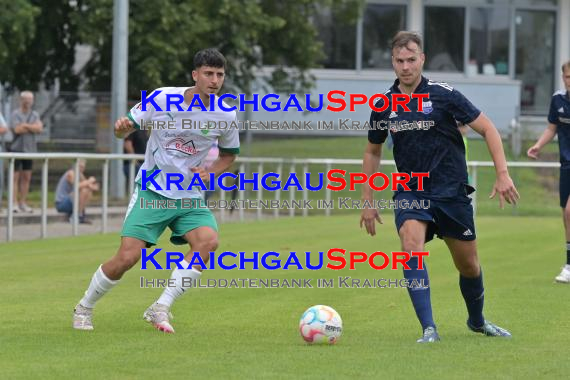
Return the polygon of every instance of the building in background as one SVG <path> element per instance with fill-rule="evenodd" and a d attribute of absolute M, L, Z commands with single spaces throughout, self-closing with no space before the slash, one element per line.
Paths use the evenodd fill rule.
<path fill-rule="evenodd" d="M 387 88 L 393 77 L 391 65 L 390 39 L 399 29 L 418 30 L 424 37 L 426 60 L 425 74 L 435 80 L 442 78 L 462 91 L 493 119 L 503 134 L 507 131 L 511 117 L 520 117 L 521 123 L 531 130 L 535 124 L 542 131 L 551 97 L 554 91 L 562 87 L 560 69 L 562 63 L 570 58 L 570 0 L 368 0 L 356 26 L 344 25 L 326 10 L 315 20 L 328 57 L 322 62 L 325 69 L 315 70 L 318 90 L 334 87 L 348 91 L 356 86 L 363 93 L 373 93 Z"/>

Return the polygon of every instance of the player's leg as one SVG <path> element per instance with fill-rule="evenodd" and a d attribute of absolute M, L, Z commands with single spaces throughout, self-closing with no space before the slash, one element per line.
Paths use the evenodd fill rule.
<path fill-rule="evenodd" d="M 93 276 L 90 284 L 84 296 L 76 307 L 74 315 L 74 328 L 88 330 L 93 329 L 91 320 L 93 308 L 99 299 L 118 283 L 123 274 L 137 263 L 140 258 L 141 250 L 147 246 L 154 245 L 168 224 L 170 215 L 160 209 L 141 208 L 140 205 L 146 200 L 153 200 L 165 198 L 151 191 L 140 192 L 140 185 L 137 185 L 130 201 L 121 234 L 121 245 L 116 255 L 99 267 Z"/>
<path fill-rule="evenodd" d="M 511 338 L 510 332 L 484 319 L 483 313 L 484 299 L 484 290 L 482 272 L 478 258 L 476 244 L 476 240 L 468 241 L 447 237 L 443 237 L 452 255 L 454 263 L 460 274 L 460 288 L 466 304 L 469 316 L 467 323 L 468 328 L 473 331 L 489 336 L 493 336 Z"/>
<path fill-rule="evenodd" d="M 210 252 L 214 252 L 218 246 L 218 232 L 210 227 L 200 227 L 188 232 L 184 236 L 190 246 L 190 250 L 182 263 L 183 269 L 176 269 L 172 272 L 171 279 L 174 279 L 175 287 L 167 287 L 157 301 L 157 303 L 164 305 L 170 308 L 174 301 L 195 283 L 190 284 L 187 279 L 183 284 L 182 278 L 189 278 L 196 282 L 200 277 L 203 269 L 198 265 L 190 266 L 195 253 L 198 252 L 205 265 L 209 262 Z"/>
<path fill-rule="evenodd" d="M 135 265 L 140 258 L 141 250 L 146 246 L 146 242 L 132 237 L 122 237 L 118 253 L 98 268 L 93 275 L 89 285 L 82 298 L 77 305 L 74 311 L 73 326 L 75 329 L 86 330 L 93 330 L 92 317 L 93 309 L 97 301 L 113 288 L 119 281 L 123 274 Z"/>
<path fill-rule="evenodd" d="M 408 261 L 409 270 L 404 270 L 404 276 L 411 284 L 414 280 L 418 283 L 423 283 L 426 287 L 408 288 L 408 292 L 417 316 L 422 326 L 423 337 L 418 340 L 419 343 L 433 342 L 440 339 L 437 333 L 432 311 L 428 272 L 424 262 L 424 269 L 419 269 L 417 256 Z M 423 251 L 425 244 L 425 238 L 428 227 L 428 222 L 419 220 L 409 219 L 403 223 L 398 232 L 400 237 L 402 250 L 410 253 L 413 251 Z"/>
<path fill-rule="evenodd" d="M 79 197 L 79 203 L 78 207 L 79 219 L 80 223 L 91 223 L 86 217 L 85 213 L 85 209 L 92 196 L 92 192 L 89 188 L 84 188 L 80 190 Z"/>
<path fill-rule="evenodd" d="M 174 331 L 170 323 L 170 309 L 175 300 L 188 291 L 201 277 L 201 269 L 193 260 L 194 252 L 198 252 L 205 265 L 209 262 L 210 252 L 214 252 L 218 246 L 218 239 L 217 224 L 213 215 L 209 209 L 200 207 L 180 211 L 180 215 L 174 222 L 169 225 L 173 232 L 171 240 L 174 244 L 180 244 L 186 241 L 190 246 L 190 250 L 181 264 L 183 269 L 175 268 L 170 277 L 174 286 L 166 288 L 156 302 L 151 305 L 144 313 L 144 318 L 158 329 L 165 332 L 173 333 Z"/>
<path fill-rule="evenodd" d="M 21 160 L 15 160 L 15 167 L 13 181 L 13 209 L 15 213 L 19 212 L 20 196 L 20 181 L 21 177 L 20 175 L 22 171 L 21 168 Z"/>
<path fill-rule="evenodd" d="M 450 250 L 455 266 L 460 274 L 459 285 L 468 310 L 469 318 L 468 322 L 473 326 L 482 326 L 484 323 L 483 311 L 484 299 L 484 292 L 482 274 L 477 254 L 476 240 L 468 241 L 464 241 L 444 236 L 444 240 Z"/>
<path fill-rule="evenodd" d="M 198 252 L 203 262 L 207 264 L 209 260 L 210 252 L 215 251 L 218 245 L 218 235 L 216 231 L 209 227 L 200 227 L 191 231 L 184 235 L 191 248 L 182 264 L 183 269 L 176 268 L 173 271 L 170 278 L 174 286 L 166 287 L 158 300 L 145 311 L 144 316 L 145 320 L 153 324 L 158 330 L 169 333 L 174 333 L 174 329 L 170 323 L 171 314 L 170 309 L 175 300 L 184 294 L 195 285 L 200 278 L 202 273 L 202 268 L 196 265 L 192 267 L 190 265 L 195 252 Z"/>
<path fill-rule="evenodd" d="M 20 207 L 22 211 L 27 212 L 32 212 L 32 210 L 27 204 L 27 199 L 29 191 L 31 181 L 32 173 L 31 164 L 32 160 L 25 160 L 29 162 L 27 162 L 25 168 L 21 174 L 20 192 L 21 196 L 20 201 Z"/>
<path fill-rule="evenodd" d="M 555 278 L 555 281 L 561 283 L 570 283 L 570 202 L 568 202 L 570 191 L 570 170 L 560 170 L 560 203 L 563 213 L 563 219 L 565 231 L 566 243 L 566 265 L 562 269 L 561 273 Z"/>

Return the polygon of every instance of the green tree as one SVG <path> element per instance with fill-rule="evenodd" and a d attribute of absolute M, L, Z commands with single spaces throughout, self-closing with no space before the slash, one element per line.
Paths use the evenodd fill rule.
<path fill-rule="evenodd" d="M 0 0 L 0 3 L 6 3 L 0 14 L 0 28 L 9 27 L 10 23 L 18 22 L 26 28 L 18 28 L 25 31 L 25 39 L 21 36 L 16 39 L 14 35 L 6 36 L 6 40 L 19 48 L 13 47 L 7 50 L 10 61 L 7 65 L 3 66 L 2 82 L 7 84 L 9 88 L 31 89 L 36 90 L 41 82 L 50 88 L 58 78 L 62 90 L 76 90 L 79 82 L 78 75 L 72 71 L 75 61 L 75 48 L 79 42 L 78 37 L 77 24 L 73 22 L 72 17 L 82 5 L 83 0 L 18 0 L 14 1 Z M 7 6 L 10 11 L 4 11 Z"/>
<path fill-rule="evenodd" d="M 217 47 L 229 60 L 227 85 L 233 91 L 249 92 L 252 81 L 262 65 L 271 65 L 273 69 L 267 79 L 267 83 L 277 89 L 289 92 L 308 90 L 314 81 L 307 70 L 318 66 L 323 57 L 322 46 L 317 37 L 317 31 L 310 20 L 321 7 L 330 6 L 348 22 L 355 22 L 363 4 L 363 0 L 302 0 L 291 1 L 271 0 L 195 0 L 191 1 L 161 0 L 139 0 L 130 2 L 129 35 L 129 95 L 136 99 L 140 94 L 140 90 L 191 82 L 192 57 L 198 50 L 208 47 Z M 93 90 L 109 91 L 111 81 L 112 19 L 113 0 L 85 0 L 82 8 L 75 15 L 81 41 L 94 47 L 94 54 L 85 71 L 86 76 Z"/>
<path fill-rule="evenodd" d="M 20 54 L 26 51 L 27 46 L 34 35 L 35 29 L 35 18 L 40 13 L 40 9 L 34 6 L 28 0 L 0 0 L 0 84 L 9 87 L 14 83 L 18 68 Z"/>

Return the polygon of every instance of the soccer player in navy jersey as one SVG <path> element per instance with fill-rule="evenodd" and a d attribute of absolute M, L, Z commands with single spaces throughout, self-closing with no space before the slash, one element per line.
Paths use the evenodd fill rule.
<path fill-rule="evenodd" d="M 527 151 L 527 155 L 531 158 L 536 159 L 542 147 L 553 139 L 557 133 L 560 153 L 560 163 L 561 163 L 559 188 L 560 198 L 560 206 L 563 212 L 563 219 L 565 228 L 566 246 L 566 264 L 559 275 L 554 280 L 561 283 L 570 283 L 570 203 L 568 200 L 570 193 L 570 60 L 562 65 L 562 76 L 565 88 L 554 93 L 551 100 L 547 127 L 537 142 Z"/>
<path fill-rule="evenodd" d="M 458 91 L 447 84 L 428 80 L 422 74 L 425 57 L 420 36 L 412 32 L 402 31 L 397 33 L 392 42 L 392 62 L 397 78 L 393 85 L 385 94 L 390 100 L 392 94 L 429 94 L 429 99 L 423 99 L 423 112 L 418 112 L 418 98 L 412 99 L 408 105 L 409 113 L 399 106 L 397 112 L 391 111 L 391 106 L 384 112 L 371 112 L 370 123 L 378 128 L 370 130 L 363 160 L 363 171 L 369 176 L 378 171 L 383 146 L 389 131 L 394 143 L 393 154 L 399 172 L 429 172 L 429 177 L 423 180 L 424 191 L 418 191 L 417 178 L 407 183 L 412 191 L 405 191 L 401 188 L 395 192 L 394 199 L 411 201 L 430 200 L 430 209 L 395 209 L 395 220 L 403 251 L 424 251 L 424 245 L 436 235 L 444 240 L 450 251 L 455 265 L 459 272 L 459 285 L 467 307 L 468 314 L 467 325 L 470 330 L 489 336 L 512 337 L 509 332 L 486 320 L 483 315 L 484 286 L 477 252 L 475 228 L 471 200 L 468 196 L 474 190 L 468 183 L 464 144 L 456 120 L 470 127 L 484 137 L 495 165 L 496 178 L 490 198 L 498 195 L 501 208 L 505 202 L 513 204 L 519 199 L 519 195 L 509 175 L 500 135 L 491 121 Z M 408 289 L 412 303 L 424 333 L 417 343 L 434 342 L 440 340 L 432 314 L 429 283 L 427 268 L 419 270 L 417 260 L 409 260 L 409 270 L 404 270 L 404 276 L 410 283 L 414 280 L 429 286 Z M 376 234 L 375 221 L 382 222 L 377 210 L 369 208 L 362 211 L 360 223 L 372 237 Z M 366 183 L 363 187 L 363 198 L 370 202 L 374 199 L 372 189 Z M 382 100 L 375 106 L 380 108 Z"/>

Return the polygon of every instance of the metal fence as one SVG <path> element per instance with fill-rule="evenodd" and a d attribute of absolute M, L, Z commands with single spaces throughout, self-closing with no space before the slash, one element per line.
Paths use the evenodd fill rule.
<path fill-rule="evenodd" d="M 103 161 L 101 177 L 101 212 L 102 222 L 101 233 L 107 233 L 109 194 L 109 162 L 115 160 L 130 160 L 129 195 L 134 191 L 135 161 L 145 157 L 141 155 L 129 154 L 97 154 L 75 153 L 0 153 L 0 160 L 8 161 L 8 175 L 6 179 L 8 190 L 8 204 L 6 240 L 11 241 L 13 236 L 14 220 L 13 216 L 14 198 L 14 172 L 16 159 L 42 160 L 41 179 L 41 238 L 47 237 L 48 184 L 49 164 L 56 160 L 75 160 L 74 168 L 75 172 L 74 180 L 72 232 L 74 236 L 78 234 L 79 172 L 79 159 Z M 300 166 L 302 173 L 309 173 L 309 166 L 319 165 L 324 168 L 326 172 L 339 166 L 354 166 L 356 171 L 361 171 L 362 159 L 296 159 L 257 157 L 251 158 L 239 157 L 237 163 L 240 173 L 257 172 L 260 176 L 268 172 L 274 172 L 280 176 L 287 172 L 295 174 Z M 508 162 L 509 168 L 559 168 L 561 164 L 553 162 Z M 477 187 L 479 168 L 490 168 L 494 166 L 493 162 L 471 161 L 467 163 L 470 171 L 472 186 Z M 271 194 L 271 198 L 279 202 L 282 200 L 282 191 L 278 189 Z M 325 202 L 330 203 L 333 197 L 333 191 L 325 187 Z M 309 200 L 309 190 L 304 182 L 301 198 L 305 201 Z M 383 168 L 396 165 L 393 160 L 382 160 L 380 164 Z M 227 215 L 227 209 L 219 208 L 221 222 L 225 222 Z M 264 198 L 264 192 L 261 187 L 256 193 L 255 197 L 258 202 Z M 290 201 L 295 200 L 297 195 L 294 187 L 288 192 Z M 238 214 L 239 220 L 245 220 L 245 212 L 244 208 L 238 208 Z M 257 208 L 255 212 L 255 218 L 260 220 L 263 216 L 262 208 Z M 276 219 L 283 214 L 280 209 L 275 209 L 271 213 Z M 291 218 L 297 215 L 294 208 L 290 208 L 286 214 Z M 239 191 L 239 201 L 245 200 L 246 192 Z M 220 191 L 220 200 L 226 200 L 226 191 Z M 303 208 L 300 215 L 308 216 L 310 210 Z M 477 210 L 477 197 L 473 196 L 473 208 Z M 327 208 L 323 210 L 326 216 L 331 216 L 331 209 Z"/>

